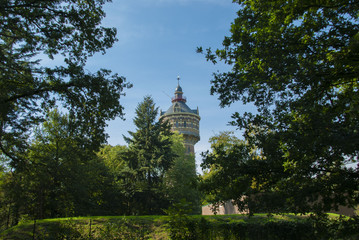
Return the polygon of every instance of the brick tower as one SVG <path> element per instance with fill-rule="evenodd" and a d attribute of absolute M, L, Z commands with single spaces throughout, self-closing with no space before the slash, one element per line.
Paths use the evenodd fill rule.
<path fill-rule="evenodd" d="M 194 145 L 200 140 L 199 129 L 199 123 L 200 119 L 198 107 L 194 110 L 190 109 L 186 104 L 186 99 L 183 95 L 182 89 L 179 84 L 179 76 L 178 79 L 178 85 L 175 90 L 175 95 L 172 99 L 172 106 L 165 112 L 160 111 L 160 120 L 168 120 L 172 127 L 172 131 L 177 131 L 182 134 L 183 134 L 184 138 L 184 143 L 186 150 L 187 154 L 193 154 L 195 153 L 194 149 Z"/>

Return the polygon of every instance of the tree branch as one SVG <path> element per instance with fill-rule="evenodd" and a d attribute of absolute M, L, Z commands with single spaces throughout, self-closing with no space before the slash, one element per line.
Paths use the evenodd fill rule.
<path fill-rule="evenodd" d="M 16 95 L 10 97 L 4 100 L 0 101 L 0 103 L 6 103 L 13 102 L 19 99 L 24 98 L 31 97 L 35 95 L 38 95 L 45 92 L 60 92 L 65 90 L 71 87 L 78 86 L 74 83 L 68 83 L 59 86 L 53 87 L 42 88 Z"/>

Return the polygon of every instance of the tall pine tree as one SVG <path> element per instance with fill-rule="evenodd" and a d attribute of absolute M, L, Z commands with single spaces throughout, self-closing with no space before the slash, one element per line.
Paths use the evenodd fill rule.
<path fill-rule="evenodd" d="M 165 196 L 164 179 L 165 174 L 171 166 L 176 156 L 172 150 L 172 146 L 170 126 L 167 122 L 156 121 L 158 114 L 158 110 L 151 96 L 146 96 L 142 102 L 136 107 L 136 116 L 134 119 L 134 123 L 137 129 L 136 132 L 129 132 L 131 138 L 125 137 L 125 139 L 129 144 L 129 152 L 127 156 L 128 166 L 132 171 L 134 188 L 131 206 L 132 214 L 157 214 L 162 213 L 162 209 L 165 209 L 169 203 Z"/>

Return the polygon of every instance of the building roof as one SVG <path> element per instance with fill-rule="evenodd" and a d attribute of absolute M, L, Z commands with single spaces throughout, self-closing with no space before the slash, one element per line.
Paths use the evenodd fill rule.
<path fill-rule="evenodd" d="M 188 107 L 185 102 L 181 101 L 177 101 L 179 102 L 173 102 L 172 106 L 165 112 L 160 114 L 162 115 L 166 114 L 181 113 L 190 113 L 199 115 L 198 114 L 198 109 L 193 110 Z"/>
<path fill-rule="evenodd" d="M 198 108 L 193 110 L 189 108 L 186 104 L 186 98 L 181 94 L 183 94 L 181 86 L 180 86 L 178 82 L 178 85 L 175 90 L 175 95 L 172 99 L 172 106 L 165 112 L 160 111 L 160 116 L 171 114 L 185 113 L 189 113 L 199 115 L 199 113 Z M 179 82 L 179 78 L 178 76 L 178 80 Z"/>

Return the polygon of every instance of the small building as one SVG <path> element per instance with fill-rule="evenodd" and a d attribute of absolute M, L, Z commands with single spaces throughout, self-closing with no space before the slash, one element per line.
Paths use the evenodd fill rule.
<path fill-rule="evenodd" d="M 239 210 L 237 206 L 233 204 L 231 200 L 227 200 L 224 204 L 220 204 L 216 212 L 214 210 L 214 206 L 211 204 L 207 204 L 209 205 L 202 206 L 202 215 L 213 215 L 218 214 L 216 215 L 236 214 L 249 214 L 249 209 L 242 211 Z M 353 217 L 358 215 L 357 212 L 358 207 L 354 208 L 350 208 L 345 206 L 339 206 L 338 210 L 333 210 L 328 213 L 333 213 L 341 215 Z"/>
<path fill-rule="evenodd" d="M 199 109 L 191 109 L 186 105 L 187 99 L 183 96 L 183 92 L 181 87 L 179 84 L 179 76 L 178 79 L 178 84 L 175 90 L 175 95 L 172 99 L 172 106 L 165 112 L 160 111 L 160 120 L 169 121 L 172 127 L 172 131 L 177 131 L 184 136 L 184 144 L 186 149 L 186 153 L 191 154 L 195 153 L 194 149 L 194 145 L 200 140 L 199 127 L 200 116 L 199 115 Z"/>
<path fill-rule="evenodd" d="M 204 206 L 202 206 L 202 215 L 218 215 L 237 214 L 247 214 L 250 212 L 246 211 L 240 211 L 237 206 L 233 205 L 232 201 L 228 200 L 223 204 L 219 205 L 216 213 L 214 212 L 212 203 Z"/>

